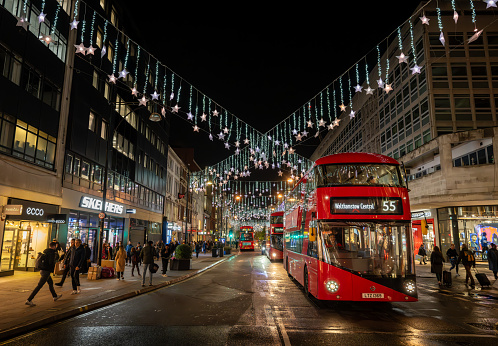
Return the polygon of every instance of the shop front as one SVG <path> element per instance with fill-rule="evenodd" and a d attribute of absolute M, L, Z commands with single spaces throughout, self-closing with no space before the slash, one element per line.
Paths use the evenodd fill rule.
<path fill-rule="evenodd" d="M 498 244 L 498 206 L 491 205 L 486 206 L 445 207 L 437 209 L 439 229 L 441 236 L 441 244 L 444 251 L 449 247 L 449 244 L 454 243 L 459 249 L 464 244 L 474 251 L 477 260 L 487 260 L 486 256 L 486 252 L 491 243 Z"/>
<path fill-rule="evenodd" d="M 58 229 L 63 222 L 65 222 L 65 217 L 58 214 L 59 206 L 11 198 L 9 199 L 4 209 L 5 220 L 0 257 L 0 271 L 1 275 L 12 275 L 14 270 L 27 271 L 34 271 L 35 263 L 38 253 L 43 251 L 47 248 L 50 241 L 57 235 Z"/>
<path fill-rule="evenodd" d="M 161 223 L 152 221 L 134 218 L 130 218 L 129 237 L 129 242 L 130 240 L 134 246 L 139 242 L 143 244 L 149 241 L 153 241 L 155 243 L 162 239 L 162 232 Z"/>
<path fill-rule="evenodd" d="M 428 255 L 432 252 L 435 245 L 437 245 L 436 233 L 434 215 L 436 210 L 422 210 L 424 211 L 412 212 L 412 226 L 413 238 L 415 254 L 417 254 L 419 248 L 421 244 L 424 244 L 425 249 Z"/>
<path fill-rule="evenodd" d="M 181 225 L 175 222 L 168 222 L 167 227 L 167 233 L 166 235 L 167 243 L 176 242 L 174 241 L 179 241 L 179 233 L 181 233 Z"/>

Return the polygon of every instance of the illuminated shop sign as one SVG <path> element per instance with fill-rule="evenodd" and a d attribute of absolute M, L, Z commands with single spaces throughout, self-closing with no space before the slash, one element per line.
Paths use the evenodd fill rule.
<path fill-rule="evenodd" d="M 398 215 L 402 215 L 403 211 L 401 198 L 395 197 L 354 197 L 352 198 L 331 198 L 330 203 L 330 209 L 332 214 L 375 214 Z"/>
<path fill-rule="evenodd" d="M 99 211 L 103 210 L 102 209 L 102 200 L 100 199 L 95 198 L 87 196 L 82 196 L 80 200 L 79 207 Z M 105 206 L 105 211 L 111 213 L 118 214 L 122 214 L 124 209 L 123 205 L 117 204 L 110 202 L 106 201 Z"/>
<path fill-rule="evenodd" d="M 66 222 L 67 214 L 49 214 L 51 215 L 47 215 L 47 220 L 45 220 L 49 223 L 60 224 L 66 224 Z"/>
<path fill-rule="evenodd" d="M 432 216 L 431 211 L 422 211 L 420 212 L 413 212 L 411 213 L 411 217 L 412 219 L 423 218 L 430 218 Z"/>

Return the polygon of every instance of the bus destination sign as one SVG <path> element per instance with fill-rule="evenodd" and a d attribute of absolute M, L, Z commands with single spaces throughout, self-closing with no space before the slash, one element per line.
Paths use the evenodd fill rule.
<path fill-rule="evenodd" d="M 332 214 L 360 214 L 368 215 L 372 214 L 389 215 L 403 215 L 402 199 L 398 197 L 339 197 L 330 199 L 330 209 Z"/>

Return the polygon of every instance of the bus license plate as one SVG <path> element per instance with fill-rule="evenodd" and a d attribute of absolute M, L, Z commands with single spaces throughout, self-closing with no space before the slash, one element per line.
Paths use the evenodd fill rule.
<path fill-rule="evenodd" d="M 382 299 L 384 298 L 384 294 L 382 293 L 362 293 L 362 298 L 377 299 Z"/>

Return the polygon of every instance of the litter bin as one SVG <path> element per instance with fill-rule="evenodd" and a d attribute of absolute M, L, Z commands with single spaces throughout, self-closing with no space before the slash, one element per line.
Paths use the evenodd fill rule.
<path fill-rule="evenodd" d="M 220 248 L 218 249 L 219 251 L 219 257 L 223 257 L 224 255 L 224 248 Z"/>
<path fill-rule="evenodd" d="M 212 257 L 218 257 L 218 249 L 216 248 L 212 248 Z"/>

